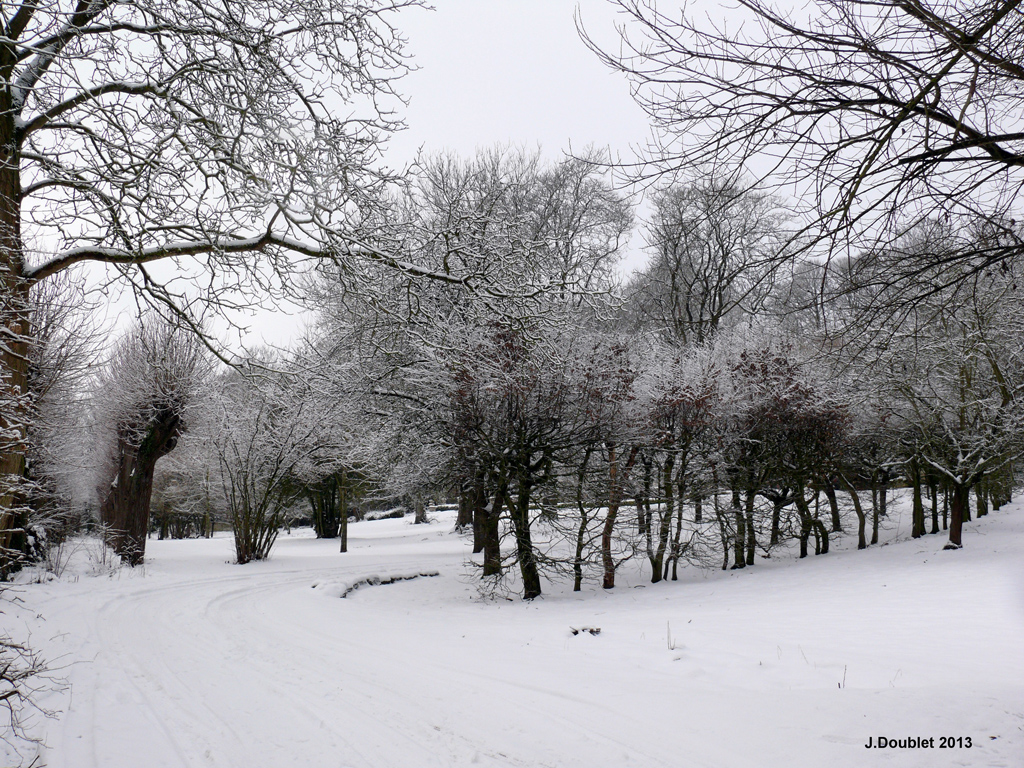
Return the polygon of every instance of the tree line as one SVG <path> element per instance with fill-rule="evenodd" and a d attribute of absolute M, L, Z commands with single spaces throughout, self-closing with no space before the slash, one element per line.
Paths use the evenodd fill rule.
<path fill-rule="evenodd" d="M 345 551 L 349 515 L 368 506 L 406 508 L 422 520 L 431 504 L 458 505 L 458 526 L 471 536 L 483 586 L 516 586 L 527 599 L 542 594 L 544 579 L 594 580 L 611 589 L 623 562 L 643 562 L 653 582 L 677 578 L 680 564 L 744 569 L 795 541 L 799 555 L 826 554 L 839 535 L 856 535 L 859 549 L 877 543 L 894 488 L 910 488 L 913 537 L 948 532 L 948 547 L 962 546 L 962 523 L 1010 501 L 1022 444 L 1019 264 L 1014 261 L 926 291 L 908 312 L 904 290 L 886 280 L 892 265 L 978 247 L 993 232 L 984 225 L 957 232 L 941 221 L 928 221 L 885 250 L 865 252 L 839 266 L 801 259 L 791 246 L 792 216 L 784 202 L 733 177 L 702 171 L 658 189 L 650 219 L 637 226 L 651 257 L 647 266 L 622 283 L 612 268 L 635 221 L 631 204 L 613 186 L 598 156 L 546 162 L 536 153 L 501 147 L 467 159 L 446 155 L 428 159 L 390 203 L 394 214 L 382 228 L 393 249 L 404 248 L 423 270 L 476 277 L 479 282 L 431 280 L 381 265 L 356 277 L 334 264 L 307 273 L 304 286 L 317 310 L 301 339 L 289 350 L 265 350 L 229 369 L 217 363 L 193 332 L 151 313 L 123 335 L 98 374 L 59 360 L 52 378 L 73 380 L 85 395 L 68 403 L 69 383 L 38 399 L 41 408 L 77 409 L 80 460 L 55 464 L 55 454 L 75 455 L 68 429 L 40 435 L 30 463 L 41 489 L 26 529 L 38 539 L 67 534 L 67 509 L 97 521 L 126 563 L 142 562 L 147 535 L 209 535 L 216 523 L 232 527 L 238 563 L 265 558 L 288 520 L 302 518 Z M 56 358 L 66 339 L 59 334 L 37 354 Z M 53 315 L 62 297 L 39 298 Z"/>

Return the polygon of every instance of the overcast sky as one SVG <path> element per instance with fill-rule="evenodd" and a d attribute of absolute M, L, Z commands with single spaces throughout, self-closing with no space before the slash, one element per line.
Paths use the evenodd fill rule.
<path fill-rule="evenodd" d="M 643 143 L 648 133 L 646 117 L 630 97 L 627 81 L 604 66 L 579 38 L 574 19 L 576 10 L 593 38 L 614 45 L 617 41 L 614 7 L 605 0 L 447 0 L 434 0 L 435 11 L 412 9 L 401 12 L 397 22 L 408 38 L 408 49 L 419 69 L 400 82 L 399 89 L 411 100 L 405 114 L 408 130 L 393 139 L 387 156 L 394 165 L 410 160 L 421 146 L 427 153 L 449 149 L 468 156 L 480 147 L 509 142 L 533 148 L 539 145 L 552 159 L 571 146 L 580 149 L 591 143 L 630 158 L 632 145 Z"/>

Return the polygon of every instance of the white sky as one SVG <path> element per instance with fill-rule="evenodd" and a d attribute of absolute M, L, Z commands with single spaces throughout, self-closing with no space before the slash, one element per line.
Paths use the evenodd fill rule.
<path fill-rule="evenodd" d="M 478 148 L 509 142 L 533 148 L 539 145 L 552 159 L 571 146 L 580 149 L 589 144 L 609 148 L 626 159 L 632 158 L 631 146 L 643 143 L 649 131 L 646 117 L 630 97 L 628 82 L 609 70 L 584 45 L 577 32 L 573 14 L 577 10 L 591 35 L 607 45 L 617 45 L 614 7 L 605 0 L 494 0 L 435 0 L 435 11 L 406 10 L 398 18 L 398 24 L 408 38 L 408 49 L 419 69 L 400 82 L 399 89 L 411 100 L 405 114 L 408 130 L 393 139 L 388 156 L 395 165 L 414 157 L 418 148 L 431 152 L 449 149 L 468 156 Z"/>

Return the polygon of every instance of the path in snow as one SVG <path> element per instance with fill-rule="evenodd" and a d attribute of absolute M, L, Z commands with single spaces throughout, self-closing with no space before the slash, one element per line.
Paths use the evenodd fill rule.
<path fill-rule="evenodd" d="M 148 564 L 140 571 L 23 587 L 21 597 L 41 617 L 32 640 L 50 658 L 62 657 L 72 689 L 47 701 L 65 714 L 45 724 L 45 763 L 53 768 L 289 767 L 568 766 L 759 768 L 767 766 L 1024 766 L 1024 513 L 1010 509 L 970 525 L 962 552 L 942 552 L 940 536 L 797 562 L 764 562 L 744 572 L 702 574 L 688 569 L 682 582 L 643 586 L 639 577 L 610 593 L 594 589 L 579 595 L 557 589 L 534 603 L 478 600 L 465 572 L 466 542 L 450 533 L 450 521 L 425 527 L 394 519 L 353 525 L 350 554 L 338 555 L 335 542 L 283 535 L 270 562 L 231 566 L 231 540 L 149 542 Z M 864 743 L 876 736 L 971 737 L 972 749 L 865 750 Z M 442 576 L 360 589 L 341 601 L 341 586 L 373 574 L 395 575 L 438 569 Z M 601 626 L 601 635 L 571 635 L 570 626 Z"/>

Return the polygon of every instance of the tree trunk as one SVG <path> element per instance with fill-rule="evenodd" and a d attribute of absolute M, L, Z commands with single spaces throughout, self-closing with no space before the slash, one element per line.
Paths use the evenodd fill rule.
<path fill-rule="evenodd" d="M 663 499 L 658 509 L 658 539 L 657 548 L 653 547 L 650 527 L 647 532 L 648 554 L 652 569 L 652 583 L 658 583 L 663 579 L 663 573 L 664 559 L 669 539 L 671 524 L 675 510 L 674 477 L 675 458 L 672 453 L 668 453 L 665 458 L 663 469 Z"/>
<path fill-rule="evenodd" d="M 840 515 L 840 511 L 834 485 L 831 478 L 826 478 L 823 489 L 829 503 L 831 515 L 831 528 L 832 532 L 842 532 L 842 523 Z"/>
<path fill-rule="evenodd" d="M 17 566 L 17 557 L 10 547 L 17 528 L 17 522 L 26 503 L 23 481 L 26 472 L 27 432 L 30 417 L 28 379 L 29 348 L 31 333 L 29 313 L 30 282 L 24 278 L 26 264 L 21 233 L 21 189 L 20 166 L 12 101 L 13 88 L 0 89 L 0 581 Z M 14 66 L 6 61 L 4 66 Z"/>
<path fill-rule="evenodd" d="M 910 467 L 910 480 L 912 487 L 912 538 L 919 538 L 925 535 L 925 518 L 921 486 L 922 481 L 920 468 L 916 460 L 911 462 Z"/>
<path fill-rule="evenodd" d="M 501 576 L 502 568 L 500 549 L 500 534 L 499 523 L 507 487 L 506 483 L 500 483 L 491 504 L 477 511 L 482 513 L 480 526 L 481 530 L 482 550 L 484 556 L 483 567 L 483 576 Z"/>
<path fill-rule="evenodd" d="M 769 548 L 773 548 L 779 544 L 781 539 L 781 522 L 782 512 L 787 503 L 791 502 L 791 491 L 783 486 L 777 494 L 773 493 L 770 499 L 773 505 L 769 543 Z"/>
<path fill-rule="evenodd" d="M 473 478 L 471 493 L 473 537 L 473 554 L 478 554 L 484 550 L 484 523 L 488 515 L 487 506 L 486 473 L 480 470 Z"/>
<path fill-rule="evenodd" d="M 717 490 L 713 496 L 713 505 L 715 516 L 719 526 L 720 538 L 723 549 L 723 559 L 722 570 L 724 571 L 729 569 L 730 551 L 729 543 L 731 537 L 728 524 L 725 515 L 722 514 L 718 498 Z"/>
<path fill-rule="evenodd" d="M 19 520 L 28 511 L 24 484 L 26 471 L 27 431 L 29 419 L 28 364 L 30 328 L 28 314 L 28 283 L 20 279 L 20 236 L 4 232 L 3 202 L 0 202 L 0 317 L 0 581 L 18 567 L 18 555 L 12 547 L 16 533 L 20 529 Z M 0 162 L 0 183 L 7 177 Z M 0 197 L 5 193 L 0 186 Z"/>
<path fill-rule="evenodd" d="M 859 496 L 852 482 L 842 477 L 845 486 L 850 496 L 853 503 L 858 522 L 858 549 L 862 550 L 867 548 L 866 535 L 866 516 Z"/>
<path fill-rule="evenodd" d="M 755 489 L 748 489 L 746 495 L 745 513 L 746 545 L 746 566 L 753 566 L 755 563 L 756 545 L 756 535 L 754 525 L 754 520 L 756 493 Z"/>
<path fill-rule="evenodd" d="M 745 521 L 741 504 L 741 495 L 739 490 L 735 486 L 732 490 L 731 501 L 731 506 L 735 522 L 735 539 L 733 548 L 734 554 L 734 560 L 733 569 L 741 569 L 745 567 L 746 528 Z"/>
<path fill-rule="evenodd" d="M 156 416 L 137 447 L 125 436 L 118 436 L 118 458 L 117 473 L 101 506 L 101 520 L 105 527 L 110 545 L 126 564 L 133 567 L 142 563 L 145 553 L 146 537 L 149 525 L 153 477 L 156 461 L 174 448 L 182 428 L 180 417 L 176 413 L 166 412 Z"/>
<path fill-rule="evenodd" d="M 930 533 L 935 534 L 939 533 L 938 510 L 938 488 L 937 483 L 933 477 L 929 479 L 929 487 L 931 507 L 931 522 L 932 524 Z"/>
<path fill-rule="evenodd" d="M 348 527 L 349 513 L 347 501 L 347 472 L 343 469 L 341 475 L 338 491 L 339 539 L 340 537 L 340 553 L 347 553 L 348 549 Z"/>
<path fill-rule="evenodd" d="M 950 491 L 948 485 L 943 488 L 943 499 L 942 522 L 942 530 L 948 530 L 949 509 L 950 503 Z"/>
<path fill-rule="evenodd" d="M 334 538 L 339 535 L 340 520 L 338 509 L 339 479 L 337 473 L 332 473 L 307 490 L 307 496 L 311 506 L 313 527 L 316 537 L 325 539 Z"/>
<path fill-rule="evenodd" d="M 616 445 L 607 445 L 609 461 L 609 504 L 602 532 L 601 546 L 603 573 L 602 585 L 604 589 L 612 589 L 615 585 L 615 565 L 612 554 L 612 540 L 615 524 L 622 498 L 622 489 L 639 452 L 639 447 L 633 447 L 624 467 L 620 469 Z"/>
<path fill-rule="evenodd" d="M 683 497 L 681 493 L 677 507 L 675 528 L 671 554 L 671 581 L 677 581 L 678 563 L 682 553 L 681 534 L 683 519 Z"/>
<path fill-rule="evenodd" d="M 531 486 L 527 481 L 521 478 L 518 484 L 518 496 L 514 505 L 511 500 L 506 500 L 512 522 L 517 551 L 517 557 L 523 582 L 523 600 L 530 600 L 541 595 L 541 583 L 535 554 L 531 539 L 529 510 Z"/>
<path fill-rule="evenodd" d="M 801 523 L 800 542 L 800 550 L 799 557 L 804 559 L 808 554 L 808 542 L 811 534 L 815 534 L 816 540 L 815 554 L 826 554 L 829 550 L 828 530 L 820 520 L 812 516 L 804 495 L 804 488 L 798 485 L 795 489 L 795 500 Z"/>
<path fill-rule="evenodd" d="M 879 538 L 878 534 L 880 513 L 879 504 L 879 493 L 875 481 L 875 475 L 872 478 L 872 534 L 870 543 L 873 545 L 878 543 Z"/>
<path fill-rule="evenodd" d="M 583 555 L 586 543 L 587 530 L 590 521 L 588 511 L 584 503 L 584 487 L 587 469 L 593 449 L 589 446 L 585 451 L 577 476 L 576 495 L 576 501 L 580 516 L 580 522 L 577 530 L 575 551 L 573 563 L 574 579 L 574 585 L 573 590 L 577 592 L 581 590 L 583 574 Z"/>
<path fill-rule="evenodd" d="M 473 482 L 468 479 L 464 479 L 459 486 L 458 509 L 457 517 L 455 527 L 460 533 L 473 526 L 474 520 L 474 493 Z"/>
<path fill-rule="evenodd" d="M 949 540 L 944 549 L 958 549 L 962 547 L 962 526 L 966 516 L 965 512 L 969 504 L 969 494 L 970 488 L 961 484 L 952 484 L 952 497 L 950 505 Z"/>
<path fill-rule="evenodd" d="M 977 512 L 976 517 L 980 519 L 982 517 L 987 515 L 988 513 L 987 483 L 984 481 L 976 485 L 975 489 L 977 505 Z"/>
<path fill-rule="evenodd" d="M 413 524 L 416 525 L 426 524 L 428 520 L 426 512 L 426 507 L 424 499 L 417 494 L 413 499 L 414 519 Z"/>
<path fill-rule="evenodd" d="M 638 518 L 638 535 L 650 537 L 651 533 L 650 529 L 652 513 L 651 508 L 652 473 L 652 462 L 650 458 L 645 455 L 642 459 L 644 470 L 643 492 L 636 496 L 636 502 Z"/>

